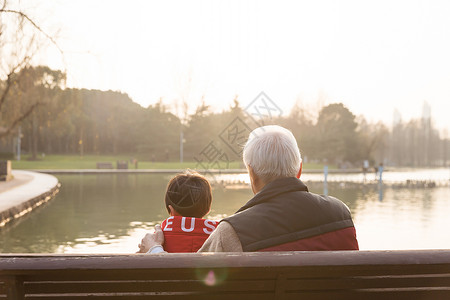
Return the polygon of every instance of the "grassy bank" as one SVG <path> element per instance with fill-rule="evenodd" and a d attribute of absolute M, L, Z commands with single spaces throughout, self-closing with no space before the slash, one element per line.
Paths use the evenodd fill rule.
<path fill-rule="evenodd" d="M 38 160 L 32 161 L 25 157 L 23 157 L 21 161 L 12 160 L 12 169 L 19 169 L 31 170 L 36 169 L 96 169 L 97 162 L 110 162 L 116 169 L 116 161 L 128 161 L 128 167 L 133 170 L 135 166 L 131 161 L 133 156 L 129 155 L 119 155 L 115 156 L 101 155 L 87 155 L 83 156 L 75 155 L 47 155 L 43 157 L 38 157 Z M 139 161 L 137 165 L 138 169 L 170 169 L 203 168 L 197 165 L 197 162 L 191 161 L 181 163 L 179 162 L 161 162 Z M 241 161 L 234 161 L 229 163 L 229 169 L 238 169 L 244 167 Z M 324 165 L 320 164 L 305 164 L 303 169 L 322 169 Z M 224 167 L 225 163 L 222 163 L 222 167 Z"/>
<path fill-rule="evenodd" d="M 44 157 L 38 157 L 38 160 L 32 161 L 27 159 L 26 157 L 20 161 L 14 160 L 12 162 L 12 168 L 15 169 L 90 169 L 96 169 L 97 162 L 111 162 L 115 169 L 118 161 L 128 161 L 128 168 L 134 169 L 135 165 L 132 161 L 132 156 L 128 155 L 119 155 L 115 156 L 101 155 L 87 155 L 83 156 L 73 155 L 47 155 Z M 138 161 L 137 165 L 138 169 L 176 169 L 195 168 L 197 163 L 195 162 L 160 162 Z M 231 162 L 228 168 L 239 168 L 241 167 L 239 162 Z"/>

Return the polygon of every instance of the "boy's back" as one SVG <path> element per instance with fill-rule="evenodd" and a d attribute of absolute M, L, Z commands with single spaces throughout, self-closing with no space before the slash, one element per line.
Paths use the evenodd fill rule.
<path fill-rule="evenodd" d="M 205 241 L 217 226 L 219 222 L 200 218 L 176 216 L 171 216 L 162 222 L 161 227 L 164 234 L 164 248 L 167 252 L 172 253 L 197 252 L 201 247 Z"/>

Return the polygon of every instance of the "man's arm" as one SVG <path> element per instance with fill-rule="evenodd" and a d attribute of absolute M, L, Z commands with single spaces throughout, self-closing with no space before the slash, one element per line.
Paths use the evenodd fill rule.
<path fill-rule="evenodd" d="M 224 221 L 225 222 L 221 222 L 218 226 L 208 238 L 198 252 L 243 252 L 242 246 L 240 241 L 233 227 L 229 223 Z"/>

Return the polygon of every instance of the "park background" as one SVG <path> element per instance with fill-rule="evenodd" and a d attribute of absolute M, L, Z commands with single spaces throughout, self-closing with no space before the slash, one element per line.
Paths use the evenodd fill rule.
<path fill-rule="evenodd" d="M 132 1 L 126 4 L 119 1 L 6 1 L 1 1 L 0 70 L 0 149 L 2 158 L 15 159 L 21 150 L 25 161 L 63 161 L 107 155 L 114 161 L 120 159 L 154 162 L 195 162 L 200 153 L 213 141 L 216 148 L 229 151 L 221 133 L 237 118 L 250 129 L 265 124 L 278 124 L 293 130 L 306 163 L 328 164 L 338 167 L 360 167 L 365 159 L 373 165 L 420 167 L 429 166 L 446 166 L 449 155 L 449 112 L 450 47 L 448 14 L 450 6 L 446 1 L 406 1 L 361 3 L 357 1 L 278 2 L 264 1 L 195 1 L 188 3 L 181 1 Z M 256 121 L 249 109 L 263 91 L 277 111 L 260 111 L 266 117 Z M 13 168 L 38 168 L 43 165 L 13 162 Z M 240 157 L 231 151 L 229 162 L 240 161 Z M 71 155 L 64 159 L 53 155 Z"/>

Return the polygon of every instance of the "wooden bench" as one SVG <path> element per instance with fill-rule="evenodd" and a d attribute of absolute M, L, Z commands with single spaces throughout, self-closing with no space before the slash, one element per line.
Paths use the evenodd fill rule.
<path fill-rule="evenodd" d="M 96 165 L 97 169 L 113 169 L 113 164 L 110 162 L 97 162 Z"/>
<path fill-rule="evenodd" d="M 75 299 L 90 297 L 106 299 L 151 299 L 155 298 L 172 299 L 313 299 L 397 299 L 450 299 L 450 250 L 419 250 L 417 251 L 348 251 L 326 252 L 280 252 L 195 254 L 71 255 L 0 255 L 0 297 L 11 299 Z"/>
<path fill-rule="evenodd" d="M 128 169 L 128 162 L 126 161 L 117 161 L 116 164 L 116 168 L 119 169 Z"/>

